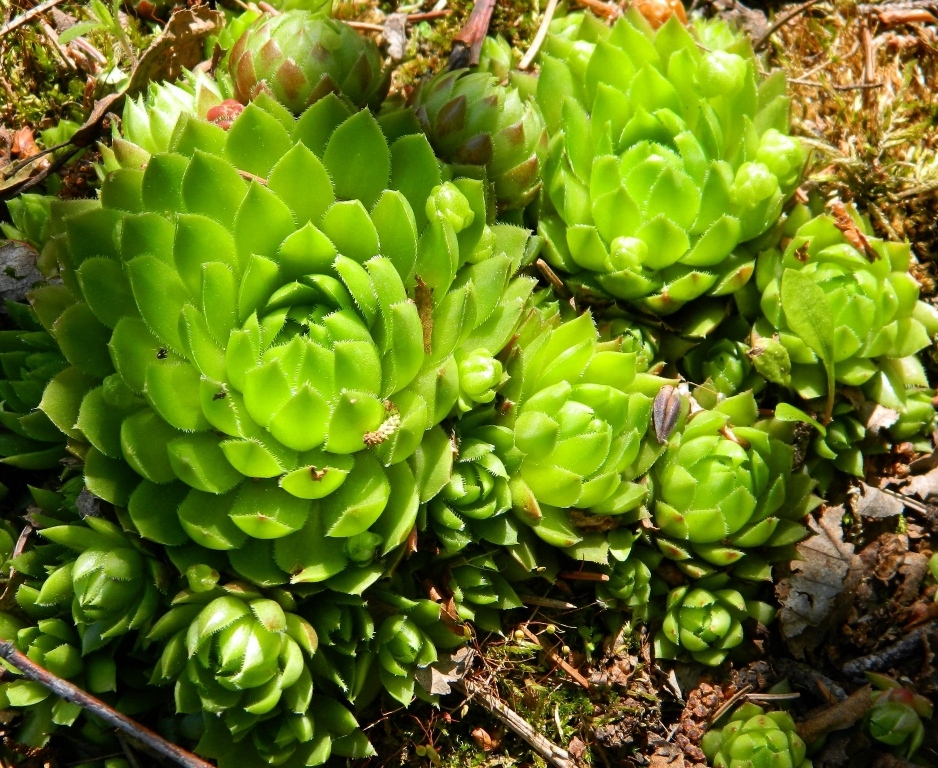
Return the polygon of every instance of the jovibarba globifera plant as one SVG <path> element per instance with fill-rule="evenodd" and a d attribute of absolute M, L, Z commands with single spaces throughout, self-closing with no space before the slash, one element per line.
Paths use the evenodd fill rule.
<path fill-rule="evenodd" d="M 547 150 L 547 132 L 536 104 L 523 98 L 517 88 L 500 84 L 497 78 L 487 73 L 458 70 L 441 73 L 421 85 L 415 93 L 412 106 L 422 127 L 439 157 L 446 162 L 461 166 L 485 166 L 499 208 L 505 210 L 522 208 L 534 200 L 541 189 L 542 169 Z"/>
<path fill-rule="evenodd" d="M 701 295 L 727 296 L 742 287 L 752 275 L 755 255 L 742 246 L 768 230 L 779 217 L 783 203 L 797 185 L 806 156 L 798 140 L 788 137 L 788 108 L 783 71 L 763 78 L 747 38 L 720 21 L 703 21 L 686 28 L 675 15 L 655 31 L 634 8 L 609 28 L 587 13 L 574 13 L 555 21 L 542 54 L 536 95 L 553 139 L 545 171 L 545 193 L 538 227 L 546 242 L 545 259 L 569 275 L 566 282 L 585 291 L 627 300 L 656 315 L 668 314 Z"/>
<path fill-rule="evenodd" d="M 747 768 L 751 766 L 776 766 L 780 768 L 812 768 L 813 762 L 806 758 L 807 747 L 798 734 L 793 720 L 787 712 L 766 712 L 760 707 L 749 702 L 735 709 L 727 724 L 720 728 L 708 731 L 700 744 L 712 768 Z"/>
<path fill-rule="evenodd" d="M 862 386 L 870 398 L 900 413 L 899 434 L 904 438 L 933 423 L 934 409 L 922 415 L 914 390 L 927 390 L 928 383 L 916 354 L 929 345 L 938 330 L 938 310 L 919 298 L 919 285 L 909 272 L 911 252 L 908 244 L 876 239 L 854 209 L 834 203 L 835 215 L 814 215 L 807 206 L 796 207 L 784 225 L 785 249 L 770 248 L 759 255 L 755 284 L 761 294 L 761 316 L 753 325 L 753 336 L 777 340 L 790 364 L 774 377 L 775 383 L 793 388 L 803 399 L 826 398 L 825 422 L 832 416 L 836 385 Z"/>
<path fill-rule="evenodd" d="M 462 402 L 488 398 L 477 366 L 480 350 L 502 350 L 511 336 L 533 282 L 512 277 L 526 256 L 527 232 L 506 225 L 488 226 L 482 183 L 465 178 L 445 183 L 427 140 L 419 135 L 404 136 L 390 148 L 369 112 L 352 113 L 332 94 L 287 125 L 255 102 L 245 108 L 228 131 L 185 112 L 174 130 L 170 152 L 148 155 L 145 168 L 110 162 L 99 201 L 57 204 L 53 247 L 63 283 L 34 290 L 31 303 L 71 364 L 48 384 L 41 409 L 71 440 L 85 444 L 85 483 L 97 496 L 125 508 L 142 537 L 171 547 L 190 541 L 209 549 L 230 551 L 233 567 L 245 577 L 265 583 L 325 580 L 352 564 L 365 566 L 406 539 L 421 503 L 437 492 L 430 451 L 444 454 L 449 443 L 438 424 Z"/>
<path fill-rule="evenodd" d="M 715 567 L 731 566 L 738 575 L 753 579 L 768 579 L 772 548 L 781 548 L 782 555 L 788 554 L 787 548 L 808 535 L 800 521 L 816 502 L 811 493 L 814 483 L 805 472 L 793 472 L 793 448 L 769 433 L 773 422 L 759 423 L 757 406 L 751 392 L 746 391 L 703 410 L 695 399 L 683 405 L 686 415 L 679 419 L 660 460 L 652 468 L 655 522 L 660 533 L 655 538 L 661 551 L 694 578 L 712 572 Z"/>

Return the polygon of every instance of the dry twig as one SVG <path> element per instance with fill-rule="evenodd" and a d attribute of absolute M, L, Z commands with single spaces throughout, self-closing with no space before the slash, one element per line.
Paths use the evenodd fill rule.
<path fill-rule="evenodd" d="M 46 0 L 48 1 L 34 7 L 17 17 L 13 19 L 2 27 L 0 27 L 0 38 L 9 32 L 29 22 L 33 19 L 49 10 L 64 1 L 62 0 Z"/>
<path fill-rule="evenodd" d="M 211 764 L 177 746 L 69 682 L 58 677 L 31 660 L 10 642 L 0 640 L 0 657 L 19 670 L 25 677 L 38 683 L 66 701 L 77 704 L 110 725 L 120 729 L 157 753 L 166 757 L 184 768 L 214 768 Z"/>
<path fill-rule="evenodd" d="M 545 736 L 537 731 L 523 718 L 503 702 L 483 689 L 480 685 L 467 678 L 455 686 L 462 688 L 468 697 L 487 708 L 494 716 L 530 745 L 548 764 L 557 768 L 576 768 L 576 764 L 567 751 L 553 743 Z"/>

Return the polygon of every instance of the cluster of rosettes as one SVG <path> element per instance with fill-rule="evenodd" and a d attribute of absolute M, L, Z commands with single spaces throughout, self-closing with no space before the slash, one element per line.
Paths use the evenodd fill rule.
<path fill-rule="evenodd" d="M 573 14 L 555 21 L 542 57 L 536 95 L 553 139 L 545 173 L 544 207 L 538 227 L 546 242 L 546 258 L 585 290 L 627 300 L 654 314 L 667 314 L 701 295 L 728 295 L 742 287 L 752 275 L 754 254 L 738 246 L 756 238 L 776 222 L 785 198 L 795 190 L 805 158 L 800 143 L 788 137 L 788 103 L 783 72 L 762 80 L 748 40 L 719 23 L 707 22 L 689 30 L 674 15 L 656 32 L 634 8 L 610 29 L 589 14 Z"/>
<path fill-rule="evenodd" d="M 634 9 L 610 28 L 585 13 L 554 21 L 538 75 L 501 84 L 511 60 L 504 46 L 488 45 L 489 73 L 456 71 L 429 79 L 406 108 L 371 114 L 387 93 L 388 76 L 374 43 L 324 15 L 297 10 L 258 19 L 230 48 L 218 83 L 199 73 L 126 102 L 123 126 L 103 152 L 100 198 L 67 202 L 28 197 L 11 207 L 17 233 L 41 249 L 40 267 L 53 280 L 31 291 L 31 308 L 9 307 L 22 331 L 0 331 L 0 456 L 17 468 L 53 467 L 66 449 L 81 459 L 86 490 L 113 507 L 121 527 L 92 515 L 37 518 L 44 543 L 15 558 L 18 607 L 36 627 L 0 613 L 1 634 L 63 676 L 104 692 L 117 687 L 110 654 L 125 635 L 133 637 L 152 684 L 173 684 L 176 708 L 201 753 L 229 766 L 320 765 L 332 755 L 361 758 L 371 749 L 345 703 L 364 707 L 382 688 L 405 706 L 422 692 L 416 674 L 472 634 L 464 622 L 501 632 L 501 611 L 521 607 L 517 582 L 556 574 L 560 555 L 595 564 L 599 603 L 663 622 L 655 640 L 656 655 L 718 665 L 745 639 L 743 623 L 774 618 L 756 591 L 804 535 L 815 482 L 795 460 L 792 420 L 815 424 L 814 458 L 860 474 L 862 426 L 846 402 L 834 403 L 834 384 L 862 386 L 865 396 L 897 412 L 892 437 L 911 438 L 934 424 L 930 389 L 917 354 L 938 330 L 938 313 L 920 301 L 907 247 L 872 239 L 860 220 L 811 216 L 800 206 L 774 232 L 783 242 L 757 256 L 799 179 L 805 153 L 786 133 L 788 104 L 781 72 L 763 79 L 748 41 L 718 21 L 684 27 L 676 16 L 654 30 Z M 789 716 L 748 707 L 702 744 L 714 766 L 771 765 L 810 768 Z M 18 680 L 0 685 L 0 705 L 37 707 L 21 740 L 38 747 L 53 723 L 74 723 L 77 712 Z M 868 722 L 873 736 L 893 745 L 918 744 L 915 701 L 886 691 Z M 726 308 L 710 301 L 682 337 L 636 325 L 617 298 L 646 313 L 666 316 L 699 297 L 734 295 L 740 313 L 722 325 Z M 785 402 L 769 420 L 754 398 L 768 383 L 830 402 L 824 425 Z M 575 300 L 559 303 L 527 273 L 539 246 Z M 830 317 L 830 340 L 794 316 L 810 300 L 814 317 Z M 663 373 L 670 362 L 699 386 L 693 393 Z M 62 501 L 31 488 L 44 513 Z M 539 235 L 495 220 L 537 223 Z M 602 299 L 583 312 L 582 297 Z"/>

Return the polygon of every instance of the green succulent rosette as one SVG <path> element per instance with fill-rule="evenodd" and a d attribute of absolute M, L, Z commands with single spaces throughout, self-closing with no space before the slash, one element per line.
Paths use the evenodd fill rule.
<path fill-rule="evenodd" d="M 657 574 L 657 569 L 663 557 L 661 553 L 642 543 L 638 542 L 632 546 L 622 549 L 612 562 L 604 571 L 609 580 L 598 582 L 596 586 L 596 596 L 600 604 L 611 608 L 628 609 L 635 619 L 646 620 L 655 613 L 655 602 L 664 600 L 668 590 L 664 582 Z M 638 535 L 633 533 L 633 542 L 638 539 Z"/>
<path fill-rule="evenodd" d="M 114 691 L 116 683 L 116 667 L 114 658 L 108 653 L 82 654 L 82 642 L 74 626 L 69 622 L 60 618 L 41 619 L 34 625 L 29 625 L 11 614 L 0 612 L 0 636 L 4 641 L 12 642 L 21 653 L 53 674 L 97 695 Z M 0 707 L 18 712 L 21 716 L 14 733 L 16 742 L 32 748 L 45 746 L 56 727 L 71 727 L 82 712 L 81 707 L 57 697 L 38 682 L 21 678 L 16 668 L 3 662 L 4 672 L 13 677 L 0 684 Z"/>
<path fill-rule="evenodd" d="M 700 576 L 718 566 L 733 566 L 736 574 L 750 578 L 769 578 L 764 558 L 775 559 L 770 550 L 780 547 L 782 552 L 808 535 L 801 521 L 815 502 L 811 492 L 814 482 L 805 472 L 793 472 L 793 448 L 768 433 L 772 423 L 756 424 L 758 412 L 750 391 L 718 403 L 710 410 L 698 409 L 679 421 L 660 460 L 652 467 L 655 523 L 658 529 L 657 546 L 691 576 Z"/>
<path fill-rule="evenodd" d="M 131 153 L 135 151 L 127 141 L 151 155 L 168 151 L 173 138 L 173 133 L 183 114 L 206 119 L 212 109 L 221 104 L 223 100 L 222 87 L 202 71 L 186 72 L 178 83 L 162 82 L 150 82 L 145 93 L 135 99 L 129 98 L 125 101 L 119 133 L 115 131 L 114 142 L 109 150 L 115 154 Z"/>
<path fill-rule="evenodd" d="M 805 156 L 800 143 L 788 134 L 788 102 L 783 71 L 764 78 L 746 35 L 730 30 L 723 21 L 707 21 L 687 29 L 674 15 L 656 31 L 633 8 L 610 29 L 583 12 L 557 20 L 543 50 L 536 96 L 552 137 L 545 173 L 544 204 L 539 223 L 548 263 L 570 275 L 566 282 L 587 292 L 628 300 L 646 312 L 664 316 L 699 296 L 728 296 L 745 284 L 753 273 L 753 256 L 741 246 L 766 232 L 777 220 L 784 201 L 796 188 Z"/>
<path fill-rule="evenodd" d="M 42 327 L 33 311 L 28 306 L 6 301 L 6 312 L 18 329 L 0 330 L 0 447 L 0 462 L 9 466 L 31 470 L 56 468 L 65 456 L 65 437 L 39 408 L 47 383 L 68 366 L 53 337 Z"/>
<path fill-rule="evenodd" d="M 290 10 L 275 16 L 260 16 L 234 44 L 228 57 L 228 69 L 236 98 L 245 105 L 262 92 L 267 92 L 297 116 L 328 94 L 335 93 L 357 107 L 378 106 L 388 91 L 390 70 L 384 70 L 378 48 L 372 40 L 363 37 L 347 24 L 307 10 Z"/>
<path fill-rule="evenodd" d="M 503 210 L 522 208 L 535 199 L 541 188 L 542 169 L 547 149 L 547 134 L 542 117 L 535 103 L 523 98 L 517 88 L 500 84 L 498 78 L 484 72 L 457 70 L 440 73 L 421 85 L 414 95 L 413 108 L 436 153 L 443 161 L 457 165 L 485 166 L 489 181 L 493 184 L 497 206 Z"/>
<path fill-rule="evenodd" d="M 721 728 L 708 731 L 701 742 L 701 747 L 710 765 L 714 768 L 748 768 L 758 766 L 776 766 L 780 768 L 812 768 L 813 762 L 806 758 L 806 746 L 797 733 L 794 721 L 787 712 L 765 712 L 755 704 L 746 703 L 735 710 L 728 723 Z"/>
<path fill-rule="evenodd" d="M 497 424 L 512 430 L 514 445 L 506 463 L 510 478 L 513 512 L 549 545 L 571 548 L 588 538 L 574 525 L 568 509 L 573 508 L 593 516 L 619 517 L 620 523 L 634 523 L 647 496 L 647 486 L 637 482 L 659 455 L 644 440 L 650 424 L 652 400 L 666 380 L 636 371 L 638 352 L 623 352 L 621 338 L 601 342 L 589 313 L 563 322 L 559 314 L 549 316 L 533 309 L 518 335 L 507 365 L 509 380 L 501 391 L 504 400 Z"/>
<path fill-rule="evenodd" d="M 730 397 L 750 389 L 756 396 L 764 389 L 766 381 L 754 366 L 751 358 L 752 350 L 748 342 L 749 327 L 743 317 L 738 316 L 719 326 L 718 331 L 687 353 L 681 360 L 681 366 L 688 379 L 703 388 L 712 390 L 717 396 Z"/>
<path fill-rule="evenodd" d="M 897 681 L 884 675 L 873 673 L 867 673 L 868 678 L 875 688 L 872 697 L 872 704 L 864 719 L 865 728 L 876 741 L 894 748 L 896 752 L 910 759 L 922 744 L 925 734 L 924 720 L 931 719 L 934 713 L 934 704 L 928 699 L 904 687 Z"/>
<path fill-rule="evenodd" d="M 465 642 L 465 635 L 458 635 L 447 629 L 442 620 L 442 607 L 440 603 L 427 599 L 412 599 L 383 588 L 372 590 L 371 599 L 394 611 L 392 615 L 386 617 L 378 626 L 373 645 L 377 660 L 377 671 L 381 684 L 391 697 L 405 706 L 409 706 L 415 695 L 430 698 L 421 688 L 415 685 L 417 671 L 438 661 L 439 649 L 453 648 Z"/>
<path fill-rule="evenodd" d="M 34 193 L 24 193 L 5 202 L 12 222 L 0 222 L 0 231 L 7 239 L 28 242 L 40 251 L 49 237 L 49 227 L 51 216 L 51 204 L 53 197 Z"/>
<path fill-rule="evenodd" d="M 721 573 L 697 580 L 692 585 L 675 588 L 668 595 L 664 620 L 654 642 L 656 657 L 667 659 L 677 659 L 688 657 L 705 665 L 716 666 L 723 662 L 732 649 L 742 644 L 745 638 L 743 623 L 747 618 L 753 618 L 767 625 L 774 617 L 774 610 L 767 604 L 747 599 L 731 582 L 727 575 Z"/>
<path fill-rule="evenodd" d="M 154 625 L 147 639 L 159 642 L 163 649 L 151 681 L 158 684 L 174 683 L 177 712 L 203 715 L 207 732 L 197 749 L 207 756 L 220 758 L 222 765 L 280 764 L 289 759 L 308 766 L 323 764 L 333 751 L 335 733 L 323 711 L 341 706 L 331 698 L 316 696 L 309 662 L 317 652 L 318 638 L 311 624 L 291 610 L 296 605 L 286 592 L 278 592 L 273 600 L 246 584 L 235 582 L 202 590 L 187 589 L 175 597 L 172 608 Z"/>
<path fill-rule="evenodd" d="M 489 408 L 468 415 L 455 426 L 455 434 L 458 453 L 453 461 L 449 478 L 439 493 L 427 503 L 425 510 L 427 522 L 446 552 L 454 553 L 460 551 L 470 544 L 483 540 L 499 545 L 517 544 L 517 524 L 510 512 L 512 504 L 508 471 L 501 457 L 510 452 L 513 442 L 510 430 L 493 425 L 494 414 Z"/>
<path fill-rule="evenodd" d="M 501 612 L 522 607 L 522 602 L 508 578 L 511 569 L 496 553 L 482 547 L 475 547 L 445 561 L 448 571 L 448 577 L 445 583 L 447 590 L 452 594 L 457 615 L 461 620 L 471 622 L 485 631 L 502 632 Z"/>
<path fill-rule="evenodd" d="M 358 706 L 368 701 L 377 691 L 376 680 L 372 673 L 375 659 L 374 642 L 376 632 L 375 621 L 368 609 L 366 600 L 360 596 L 329 592 L 317 593 L 304 608 L 304 612 L 320 639 L 320 648 L 313 658 L 311 667 L 316 683 L 326 681 L 334 687 L 341 697 Z"/>
<path fill-rule="evenodd" d="M 887 360 L 909 359 L 931 344 L 938 329 L 938 310 L 919 299 L 919 285 L 909 273 L 911 254 L 909 244 L 889 242 L 873 237 L 869 227 L 852 208 L 844 208 L 845 222 L 839 222 L 829 215 L 812 216 L 809 208 L 802 206 L 794 210 L 785 226 L 784 248 L 770 248 L 759 255 L 755 284 L 761 294 L 761 317 L 754 325 L 755 336 L 778 339 L 790 361 L 790 374 L 775 382 L 793 387 L 806 400 L 827 396 L 832 403 L 834 383 L 850 386 L 866 385 L 876 378 Z M 851 227 L 865 244 L 862 251 L 850 243 L 838 224 Z M 803 307 L 814 305 L 818 323 L 807 319 Z M 869 386 L 883 390 L 882 380 Z"/>
<path fill-rule="evenodd" d="M 40 608 L 70 608 L 73 620 L 81 636 L 83 653 L 89 653 L 106 645 L 110 640 L 131 631 L 145 629 L 155 616 L 161 601 L 160 589 L 165 588 L 166 576 L 162 565 L 144 551 L 141 545 L 115 525 L 101 518 L 87 517 L 82 524 L 53 526 L 39 530 L 44 538 L 77 554 L 67 555 L 63 563 L 49 572 L 35 596 L 35 605 Z"/>
<path fill-rule="evenodd" d="M 54 202 L 50 250 L 64 283 L 35 289 L 31 303 L 71 365 L 49 381 L 40 408 L 75 443 L 83 444 L 85 484 L 92 493 L 122 508 L 141 536 L 172 548 L 189 543 L 225 552 L 237 574 L 258 584 L 326 581 L 349 567 L 373 570 L 373 562 L 407 539 L 422 504 L 445 485 L 448 437 L 439 425 L 463 398 L 487 398 L 472 362 L 479 349 L 499 351 L 509 342 L 534 282 L 512 277 L 528 255 L 529 233 L 507 225 L 487 225 L 483 184 L 466 178 L 445 183 L 425 136 L 408 135 L 389 146 L 370 112 L 353 113 L 332 94 L 295 120 L 271 100 L 251 103 L 227 130 L 186 112 L 174 129 L 171 151 L 147 156 L 146 167 L 111 165 L 98 201 Z"/>

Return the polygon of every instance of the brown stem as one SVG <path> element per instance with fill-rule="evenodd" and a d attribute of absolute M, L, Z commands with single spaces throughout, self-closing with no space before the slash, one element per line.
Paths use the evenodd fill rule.
<path fill-rule="evenodd" d="M 21 653 L 11 642 L 0 641 L 0 656 L 17 669 L 27 678 L 39 683 L 56 695 L 69 702 L 77 704 L 111 725 L 122 730 L 157 753 L 166 757 L 185 768 L 215 768 L 211 764 L 173 744 L 146 727 L 139 724 L 73 684 L 56 676 Z"/>

